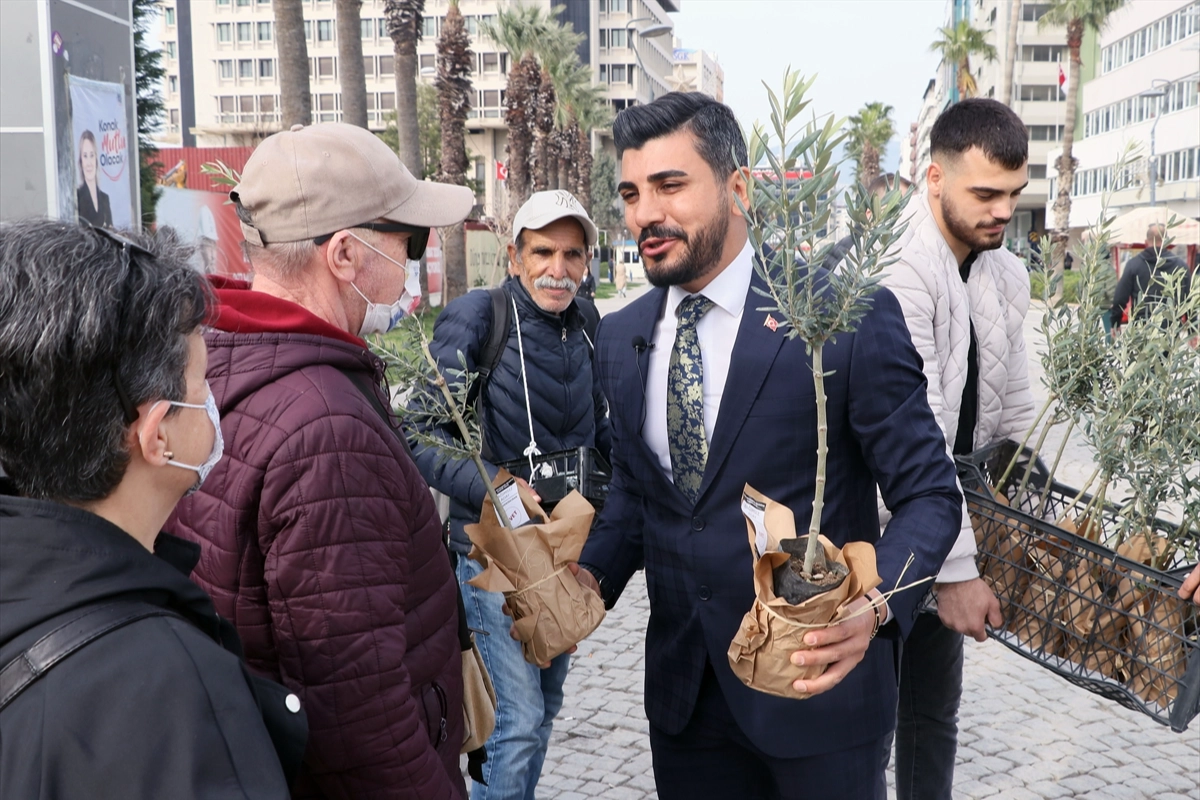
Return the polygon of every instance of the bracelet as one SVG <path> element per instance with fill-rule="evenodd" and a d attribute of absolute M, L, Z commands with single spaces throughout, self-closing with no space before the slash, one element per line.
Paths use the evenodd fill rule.
<path fill-rule="evenodd" d="M 871 601 L 871 606 L 874 612 L 875 620 L 874 627 L 869 637 L 869 641 L 873 640 L 876 636 L 881 626 L 882 618 L 878 605 Z"/>

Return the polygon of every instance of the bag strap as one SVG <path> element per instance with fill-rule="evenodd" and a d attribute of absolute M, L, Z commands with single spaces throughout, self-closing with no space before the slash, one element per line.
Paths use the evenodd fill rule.
<path fill-rule="evenodd" d="M 415 463 L 411 449 L 403 432 L 394 425 L 395 418 L 392 412 L 387 409 L 376 392 L 376 385 L 362 371 L 353 371 L 339 368 L 340 372 L 355 386 L 398 439 L 405 451 Z"/>
<path fill-rule="evenodd" d="M 593 300 L 586 298 L 577 296 L 575 300 L 576 304 L 584 319 L 584 330 L 594 355 L 595 341 L 597 332 L 601 317 L 598 309 Z"/>
<path fill-rule="evenodd" d="M 15 698 L 57 664 L 95 640 L 141 619 L 158 616 L 170 616 L 186 621 L 181 615 L 171 610 L 142 601 L 123 600 L 104 604 L 91 605 L 59 616 L 69 616 L 67 620 L 44 635 L 0 669 L 0 712 Z"/>

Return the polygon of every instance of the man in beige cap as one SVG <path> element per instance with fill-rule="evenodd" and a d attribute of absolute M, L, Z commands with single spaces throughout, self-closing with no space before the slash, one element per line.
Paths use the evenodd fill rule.
<path fill-rule="evenodd" d="M 251 285 L 213 277 L 221 305 L 209 333 L 207 378 L 221 414 L 226 455 L 196 494 L 181 503 L 167 530 L 200 543 L 204 553 L 193 577 L 214 596 L 217 612 L 236 623 L 250 668 L 282 682 L 299 695 L 309 718 L 310 738 L 303 769 L 292 789 L 295 797 L 451 799 L 465 796 L 458 755 L 463 739 L 462 682 L 455 582 L 431 496 L 387 410 L 382 364 L 361 337 L 386 331 L 414 305 L 406 263 L 420 258 L 431 228 L 463 221 L 474 201 L 469 189 L 415 180 L 386 145 L 366 130 L 343 124 L 323 124 L 272 135 L 257 147 L 231 196 L 240 218 L 254 275 Z"/>
<path fill-rule="evenodd" d="M 584 207 L 567 191 L 536 192 L 514 216 L 514 241 L 508 245 L 509 279 L 501 286 L 485 291 L 473 291 L 450 302 L 437 321 L 430 350 L 443 366 L 459 368 L 461 352 L 469 371 L 481 373 L 476 392 L 485 442 L 483 459 L 493 478 L 499 463 L 508 462 L 509 471 L 539 487 L 532 468 L 538 456 L 592 446 L 608 459 L 610 438 L 605 401 L 592 371 L 592 345 L 599 316 L 590 300 L 575 296 L 598 234 Z M 494 685 L 498 703 L 495 730 L 486 744 L 488 759 L 483 766 L 483 783 L 473 783 L 472 800 L 521 800 L 534 797 L 555 716 L 561 708 L 569 655 L 560 655 L 543 670 L 524 661 L 520 645 L 509 636 L 510 619 L 502 612 L 503 595 L 477 589 L 464 583 L 481 572 L 481 565 L 466 557 L 471 545 L 463 526 L 479 519 L 487 487 L 470 459 L 444 460 L 435 448 L 420 445 L 409 430 L 416 461 L 429 484 L 450 497 L 450 545 L 464 596 L 468 626 L 487 635 L 475 638 Z M 450 440 L 455 433 L 447 428 L 425 431 Z M 559 498 L 542 495 L 544 505 Z"/>

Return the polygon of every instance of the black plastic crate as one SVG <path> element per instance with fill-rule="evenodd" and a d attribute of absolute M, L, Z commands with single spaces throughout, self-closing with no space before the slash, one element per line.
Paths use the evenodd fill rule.
<path fill-rule="evenodd" d="M 1025 492 L 1014 509 L 989 494 L 989 482 L 1003 473 L 1017 445 L 1006 441 L 958 459 L 959 471 L 979 546 L 979 573 L 992 585 L 1001 602 L 1004 627 L 989 630 L 990 636 L 1076 685 L 1142 713 L 1180 733 L 1200 711 L 1200 608 L 1178 596 L 1178 589 L 1190 569 L 1181 549 L 1163 570 L 1154 569 L 1109 546 L 1116 531 L 1119 509 L 1112 505 L 1093 510 L 1081 536 L 1054 524 L 1079 493 L 1051 479 L 1043 463 L 1036 458 Z M 1012 504 L 1031 455 L 1026 448 L 1001 493 Z M 1176 530 L 1168 521 L 1156 520 L 1152 528 L 1160 532 Z M 1091 497 L 1085 494 L 1071 513 L 1081 514 Z M 1191 530 L 1192 541 L 1200 541 L 1200 535 Z"/>
<path fill-rule="evenodd" d="M 611 466 L 594 448 L 580 447 L 532 457 L 532 473 L 529 459 L 523 458 L 497 463 L 512 474 L 526 479 L 541 497 L 541 506 L 548 512 L 573 490 L 578 490 L 599 512 L 606 500 L 611 479 Z"/>

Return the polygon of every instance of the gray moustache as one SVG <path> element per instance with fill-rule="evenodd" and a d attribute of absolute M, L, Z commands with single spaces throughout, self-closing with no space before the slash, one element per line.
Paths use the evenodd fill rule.
<path fill-rule="evenodd" d="M 578 289 L 578 283 L 568 277 L 560 279 L 555 279 L 547 276 L 543 276 L 535 280 L 534 285 L 536 289 L 565 289 L 574 292 Z"/>

